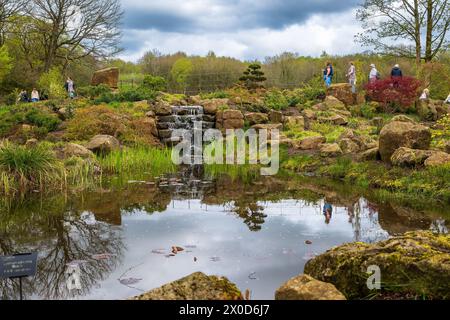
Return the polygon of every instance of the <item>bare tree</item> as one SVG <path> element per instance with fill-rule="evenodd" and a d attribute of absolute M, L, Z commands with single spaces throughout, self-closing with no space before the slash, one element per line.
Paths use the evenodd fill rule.
<path fill-rule="evenodd" d="M 64 68 L 71 62 L 85 57 L 89 55 L 100 58 L 110 57 L 120 51 L 119 45 L 121 34 L 119 27 L 123 14 L 119 0 L 31 0 L 26 9 L 27 13 L 38 21 L 38 28 L 42 36 L 42 44 L 45 49 L 44 70 L 48 71 L 54 64 L 57 59 L 62 59 Z"/>
<path fill-rule="evenodd" d="M 357 35 L 357 40 L 362 43 L 369 46 L 373 46 L 375 50 L 390 54 L 411 58 L 415 58 L 418 64 L 423 60 L 427 62 L 431 61 L 441 49 L 448 47 L 449 42 L 447 36 L 450 26 L 450 15 L 449 0 L 365 0 L 361 7 L 357 13 L 357 19 L 362 22 L 365 32 L 361 34 Z M 406 40 L 412 44 L 398 44 L 399 40 Z M 426 33 L 425 44 L 423 37 Z"/>
<path fill-rule="evenodd" d="M 19 12 L 22 7 L 23 7 L 24 1 L 22 0 L 0 0 L 0 46 L 4 44 L 5 34 L 6 30 L 5 30 L 10 18 Z"/>

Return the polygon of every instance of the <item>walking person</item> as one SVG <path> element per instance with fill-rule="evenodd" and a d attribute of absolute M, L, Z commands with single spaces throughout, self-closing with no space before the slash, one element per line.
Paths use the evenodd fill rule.
<path fill-rule="evenodd" d="M 324 71 L 324 79 L 326 87 L 328 88 L 330 87 L 332 83 L 332 79 L 334 75 L 334 72 L 332 64 L 329 62 L 328 62 L 326 67 Z"/>
<path fill-rule="evenodd" d="M 400 68 L 399 64 L 396 64 L 392 70 L 391 73 L 391 79 L 393 82 L 394 87 L 396 88 L 399 86 L 399 82 L 403 77 L 403 73 L 401 69 Z"/>
<path fill-rule="evenodd" d="M 356 68 L 353 62 L 350 62 L 350 66 L 347 75 L 349 82 L 349 83 L 352 87 L 352 93 L 355 94 L 356 94 Z"/>
<path fill-rule="evenodd" d="M 381 78 L 380 74 L 375 65 L 375 64 L 370 64 L 371 70 L 369 74 L 369 81 L 370 83 L 374 83 L 375 82 Z"/>
<path fill-rule="evenodd" d="M 26 91 L 27 90 L 23 90 L 19 93 L 18 97 L 17 102 L 25 103 L 29 102 L 28 95 Z"/>
<path fill-rule="evenodd" d="M 67 92 L 70 99 L 74 99 L 75 97 L 75 85 L 73 80 L 69 77 L 68 78 L 65 84 L 65 88 Z"/>
<path fill-rule="evenodd" d="M 38 90 L 35 88 L 33 88 L 31 95 L 31 102 L 36 102 L 40 101 L 40 98 Z"/>

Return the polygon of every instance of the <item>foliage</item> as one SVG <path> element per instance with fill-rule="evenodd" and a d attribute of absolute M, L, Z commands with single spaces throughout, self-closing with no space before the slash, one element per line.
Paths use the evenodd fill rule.
<path fill-rule="evenodd" d="M 157 93 L 143 86 L 140 86 L 135 88 L 131 87 L 123 88 L 120 89 L 119 93 L 106 92 L 101 94 L 98 98 L 94 99 L 94 103 L 98 105 L 99 104 L 106 103 L 106 104 L 114 102 L 134 102 L 146 100 L 153 100 L 157 97 Z"/>
<path fill-rule="evenodd" d="M 316 122 L 312 124 L 311 129 L 312 131 L 317 132 L 326 137 L 327 143 L 333 143 L 337 141 L 337 140 L 342 134 L 346 130 L 345 127 L 333 125 L 334 124 L 324 123 L 318 123 Z"/>
<path fill-rule="evenodd" d="M 283 110 L 289 107 L 290 104 L 288 100 L 285 95 L 281 91 L 277 90 L 271 90 L 266 93 L 266 94 L 264 98 L 265 104 L 268 108 L 275 110 Z"/>
<path fill-rule="evenodd" d="M 151 91 L 163 91 L 167 90 L 167 83 L 166 79 L 160 76 L 145 75 L 144 79 L 143 80 L 143 86 Z"/>
<path fill-rule="evenodd" d="M 445 100 L 448 95 L 450 91 L 450 53 L 447 53 L 448 58 L 443 54 L 440 58 L 444 61 L 440 62 L 439 61 L 427 63 L 422 65 L 420 71 L 420 78 L 424 84 L 424 88 L 425 87 L 429 88 L 430 92 L 430 97 L 433 99 Z M 445 61 L 446 57 L 447 61 Z"/>
<path fill-rule="evenodd" d="M 7 47 L 5 46 L 1 46 L 0 49 L 0 82 L 9 74 L 13 67 L 13 59 L 10 55 Z"/>
<path fill-rule="evenodd" d="M 193 69 L 193 66 L 192 61 L 186 58 L 181 58 L 174 63 L 170 72 L 172 78 L 178 85 L 178 86 L 184 90 L 186 89 L 187 83 L 188 78 L 191 73 Z"/>
<path fill-rule="evenodd" d="M 49 99 L 61 99 L 66 97 L 66 94 L 64 86 L 64 81 L 61 73 L 58 68 L 54 67 L 47 72 L 42 74 L 38 82 L 38 87 L 42 90 L 41 95 L 47 95 Z"/>
<path fill-rule="evenodd" d="M 418 90 L 421 85 L 420 81 L 412 77 L 402 77 L 404 78 L 394 80 L 389 78 L 389 79 L 380 80 L 368 83 L 365 88 L 369 99 L 382 103 L 386 112 L 393 112 L 398 111 L 403 112 L 407 111 L 411 107 L 412 107 L 418 96 Z"/>
<path fill-rule="evenodd" d="M 450 114 L 446 114 L 442 119 L 438 120 L 437 124 L 433 130 L 432 128 L 432 146 L 436 148 L 443 149 L 444 149 L 446 142 L 447 144 L 450 140 Z"/>
<path fill-rule="evenodd" d="M 101 84 L 97 86 L 87 86 L 78 88 L 77 91 L 78 95 L 84 97 L 91 99 L 94 99 L 98 97 L 103 95 L 110 94 L 112 89 L 108 86 L 104 84 Z"/>
<path fill-rule="evenodd" d="M 257 63 L 253 63 L 248 66 L 248 67 L 246 71 L 244 71 L 244 75 L 240 78 L 238 79 L 249 89 L 253 89 L 260 88 L 262 87 L 262 83 L 266 81 L 268 79 L 264 76 L 264 72 L 260 69 L 262 69 L 261 65 Z"/>

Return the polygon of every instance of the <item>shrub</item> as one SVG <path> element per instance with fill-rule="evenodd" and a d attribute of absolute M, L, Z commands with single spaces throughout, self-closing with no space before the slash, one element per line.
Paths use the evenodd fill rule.
<path fill-rule="evenodd" d="M 42 74 L 38 82 L 39 88 L 45 92 L 49 99 L 62 99 L 66 97 L 66 92 L 64 86 L 64 81 L 61 73 L 58 68 L 54 67 L 47 72 Z"/>
<path fill-rule="evenodd" d="M 398 80 L 386 79 L 368 83 L 365 88 L 367 93 L 367 96 L 370 100 L 382 103 L 386 112 L 394 112 L 398 111 L 403 112 L 407 111 L 411 107 L 412 107 L 417 98 L 418 90 L 421 85 L 420 81 L 411 77 L 404 77 Z"/>
<path fill-rule="evenodd" d="M 94 100 L 94 104 L 100 104 L 104 103 L 108 104 L 112 102 L 134 102 L 146 100 L 155 100 L 157 95 L 156 92 L 146 88 L 142 86 L 135 88 L 126 87 L 120 90 L 118 94 L 115 94 L 111 92 L 106 92 L 102 94 L 96 99 Z"/>
<path fill-rule="evenodd" d="M 374 104 L 366 103 L 367 104 L 363 104 L 360 109 L 360 112 L 363 117 L 367 119 L 371 119 L 375 117 L 376 113 L 377 112 L 376 107 Z"/>
<path fill-rule="evenodd" d="M 167 82 L 165 78 L 158 76 L 146 75 L 143 80 L 143 87 L 151 91 L 165 91 L 167 88 Z"/>
<path fill-rule="evenodd" d="M 104 84 L 101 84 L 97 86 L 91 86 L 81 87 L 77 90 L 79 96 L 85 97 L 90 99 L 94 99 L 102 95 L 111 93 L 111 88 Z"/>
<path fill-rule="evenodd" d="M 230 94 L 226 92 L 222 91 L 218 91 L 214 92 L 205 94 L 201 94 L 200 97 L 203 99 L 223 99 L 230 98 Z"/>
<path fill-rule="evenodd" d="M 266 93 L 265 98 L 265 103 L 268 108 L 276 110 L 283 110 L 289 107 L 290 105 L 289 101 L 288 100 L 284 94 L 280 91 L 275 90 L 271 90 Z"/>

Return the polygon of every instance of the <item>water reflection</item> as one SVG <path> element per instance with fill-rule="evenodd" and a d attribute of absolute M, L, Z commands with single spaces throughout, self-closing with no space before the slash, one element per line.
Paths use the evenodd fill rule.
<path fill-rule="evenodd" d="M 448 220 L 443 212 L 431 213 L 418 212 L 385 203 L 378 204 L 364 198 L 358 193 L 320 187 L 307 181 L 288 180 L 271 177 L 248 184 L 226 178 L 206 182 L 191 175 L 161 178 L 157 183 L 130 181 L 123 186 L 74 195 L 61 195 L 45 199 L 38 198 L 4 208 L 0 211 L 0 255 L 39 251 L 38 275 L 24 282 L 24 291 L 26 299 L 124 299 L 197 271 L 227 276 L 243 290 L 249 289 L 255 299 L 272 299 L 275 289 L 289 278 L 302 272 L 306 261 L 334 246 L 353 241 L 376 242 L 395 234 L 418 229 L 431 229 L 443 232 L 448 231 Z M 18 284 L 11 281 L 0 280 L 0 298 L 5 299 L 18 299 Z M 69 290 L 67 283 L 72 268 L 80 268 L 80 289 Z M 333 212 L 328 224 L 324 221 L 323 209 L 327 202 L 332 206 Z M 175 256 L 168 254 L 172 245 L 184 246 L 185 251 Z"/>

